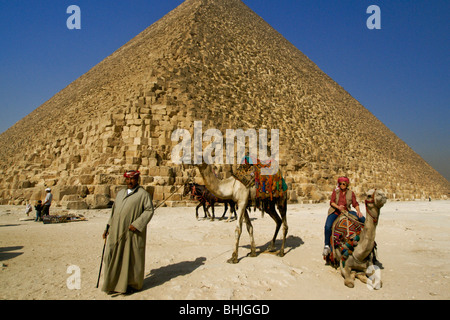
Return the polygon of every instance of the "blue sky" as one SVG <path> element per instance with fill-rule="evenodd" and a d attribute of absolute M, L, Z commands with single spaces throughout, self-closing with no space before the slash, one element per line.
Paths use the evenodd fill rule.
<path fill-rule="evenodd" d="M 446 0 L 369 0 L 242 0 L 298 48 L 445 177 L 450 181 L 450 80 L 450 36 L 449 23 L 450 1 Z M 164 15 L 184 1 L 181 0 L 129 0 L 125 1 L 99 0 L 0 0 L 0 132 L 4 131 L 31 112 Z M 78 5 L 81 10 L 81 30 L 70 30 L 66 28 L 67 8 L 71 5 Z M 370 15 L 365 12 L 370 5 L 378 5 L 381 10 L 381 30 L 369 30 L 365 24 Z"/>

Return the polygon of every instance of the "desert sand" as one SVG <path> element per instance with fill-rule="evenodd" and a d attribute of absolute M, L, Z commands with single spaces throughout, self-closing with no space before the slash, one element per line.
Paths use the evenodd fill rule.
<path fill-rule="evenodd" d="M 195 207 L 172 208 L 166 207 L 158 209 L 149 225 L 146 252 L 146 273 L 143 290 L 130 295 L 108 295 L 95 287 L 99 269 L 103 244 L 101 236 L 110 213 L 110 209 L 100 210 L 70 211 L 85 216 L 87 221 L 58 224 L 46 224 L 25 220 L 25 206 L 0 206 L 0 299 L 115 300 L 211 300 L 286 300 L 309 299 L 420 299 L 433 300 L 450 299 L 450 200 L 440 201 L 387 202 L 382 209 L 377 232 L 378 255 L 381 265 L 380 273 L 382 286 L 380 290 L 372 290 L 357 279 L 353 289 L 345 287 L 339 271 L 325 264 L 321 254 L 323 246 L 323 229 L 328 204 L 297 204 L 288 206 L 288 220 L 289 228 L 286 255 L 282 258 L 270 253 L 263 253 L 273 235 L 275 224 L 267 214 L 263 218 L 258 210 L 251 213 L 258 256 L 249 258 L 249 237 L 245 226 L 241 237 L 238 264 L 228 264 L 235 242 L 234 235 L 236 223 L 217 220 L 195 219 Z M 66 283 L 76 274 L 71 267 L 79 268 L 80 289 L 74 288 L 72 282 Z M 68 211 L 60 208 L 52 208 L 51 214 Z M 224 208 L 216 206 L 216 216 L 221 216 Z"/>

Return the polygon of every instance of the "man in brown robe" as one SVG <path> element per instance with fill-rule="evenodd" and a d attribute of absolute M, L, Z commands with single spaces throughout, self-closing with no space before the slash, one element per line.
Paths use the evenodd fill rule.
<path fill-rule="evenodd" d="M 108 293 L 124 293 L 141 290 L 143 285 L 145 262 L 146 228 L 152 217 L 154 212 L 152 201 L 150 194 L 139 185 L 139 171 L 129 171 L 124 174 L 128 188 L 118 192 L 112 210 L 111 216 L 108 222 L 107 228 L 103 235 L 104 240 L 108 236 L 106 247 L 104 261 L 104 280 L 102 290 Z"/>

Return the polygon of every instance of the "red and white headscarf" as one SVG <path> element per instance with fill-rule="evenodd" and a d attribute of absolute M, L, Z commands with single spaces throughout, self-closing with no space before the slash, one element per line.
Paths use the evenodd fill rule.
<path fill-rule="evenodd" d="M 339 177 L 338 180 L 338 184 L 342 182 L 346 182 L 348 186 L 350 182 L 349 178 L 345 177 Z"/>
<path fill-rule="evenodd" d="M 140 172 L 135 170 L 131 170 L 129 171 L 128 171 L 124 173 L 124 177 L 127 178 L 139 177 L 140 173 Z"/>
<path fill-rule="evenodd" d="M 345 182 L 347 185 L 348 187 L 350 183 L 350 182 L 349 178 L 342 176 L 343 177 L 339 177 L 337 183 L 336 190 L 339 189 L 340 185 L 341 182 Z"/>

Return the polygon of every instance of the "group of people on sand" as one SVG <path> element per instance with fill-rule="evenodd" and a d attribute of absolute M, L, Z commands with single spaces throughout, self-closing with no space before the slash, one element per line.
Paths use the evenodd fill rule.
<path fill-rule="evenodd" d="M 50 207 L 52 202 L 53 196 L 50 188 L 46 188 L 45 190 L 46 192 L 46 196 L 43 203 L 41 200 L 38 200 L 34 207 L 36 215 L 35 216 L 35 222 L 43 221 L 43 217 L 50 214 L 49 213 Z M 26 213 L 28 216 L 31 211 L 32 213 L 32 208 L 31 204 L 28 203 L 26 207 Z"/>
<path fill-rule="evenodd" d="M 139 185 L 140 172 L 133 170 L 125 172 L 124 176 L 127 187 L 117 194 L 110 217 L 103 235 L 105 242 L 104 260 L 105 268 L 102 290 L 108 294 L 121 293 L 131 293 L 141 290 L 143 286 L 145 261 L 146 228 L 153 216 L 154 212 L 151 195 Z M 361 212 L 354 192 L 348 189 L 350 182 L 347 177 L 340 177 L 336 188 L 331 194 L 330 207 L 324 228 L 325 240 L 323 255 L 326 256 L 331 253 L 330 241 L 333 223 L 341 213 L 348 212 L 356 217 L 360 222 L 364 222 L 365 218 Z M 356 211 L 349 210 L 353 207 Z"/>

